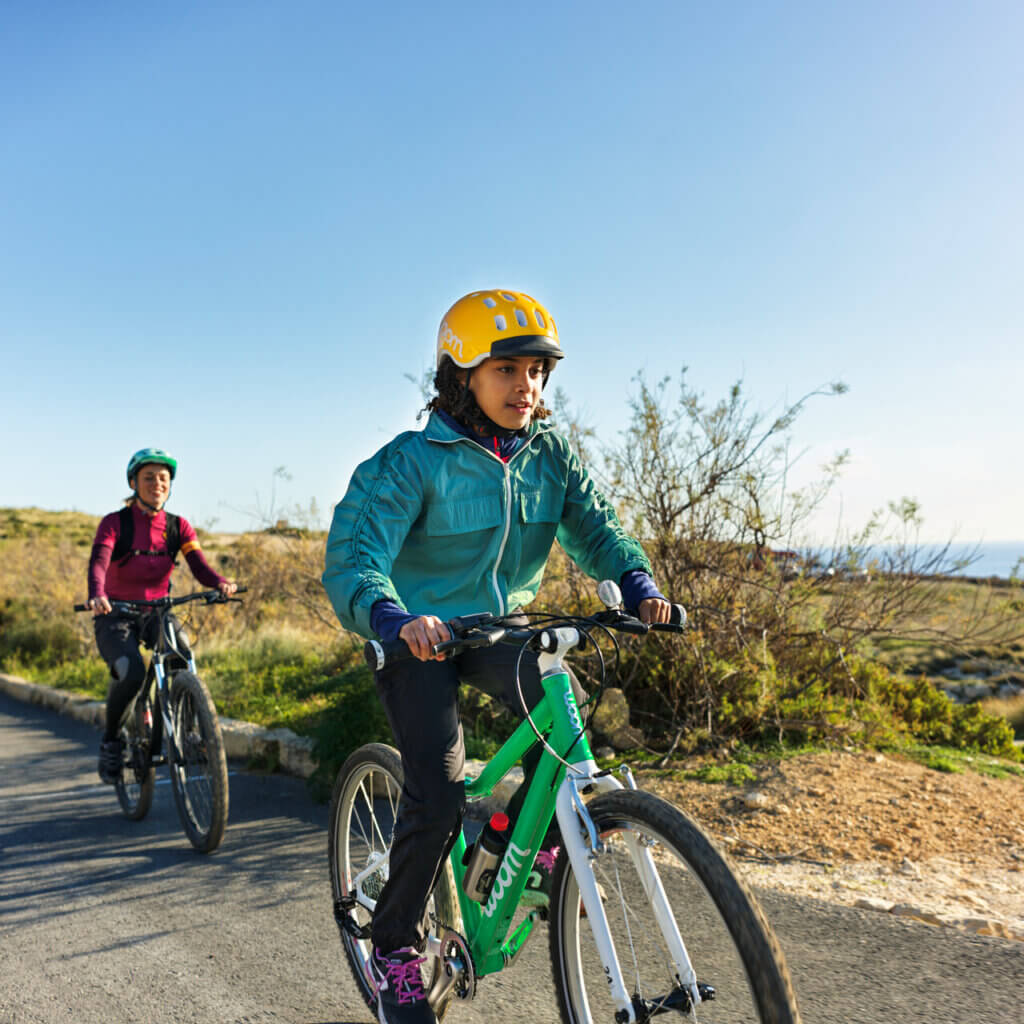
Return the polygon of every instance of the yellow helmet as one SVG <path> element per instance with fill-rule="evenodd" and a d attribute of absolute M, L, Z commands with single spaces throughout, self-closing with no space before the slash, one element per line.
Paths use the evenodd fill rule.
<path fill-rule="evenodd" d="M 436 366 L 440 368 L 443 359 L 446 355 L 462 368 L 474 367 L 489 357 L 539 356 L 549 359 L 559 359 L 563 357 L 554 320 L 542 305 L 526 294 L 504 290 L 474 291 L 455 302 L 442 319 L 438 333 Z"/>

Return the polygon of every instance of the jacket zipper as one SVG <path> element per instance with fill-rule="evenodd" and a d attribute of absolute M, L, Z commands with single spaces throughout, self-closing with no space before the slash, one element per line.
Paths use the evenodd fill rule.
<path fill-rule="evenodd" d="M 492 585 L 498 600 L 499 615 L 504 616 L 506 612 L 504 599 L 501 594 L 498 582 L 498 571 L 504 552 L 508 537 L 510 532 L 512 504 L 511 483 L 508 463 L 502 462 L 504 477 L 505 507 L 505 524 L 502 538 L 496 558 L 492 575 Z"/>
<path fill-rule="evenodd" d="M 508 463 L 501 459 L 499 455 L 490 451 L 469 438 L 461 437 L 454 439 L 433 439 L 438 442 L 452 444 L 464 441 L 477 446 L 483 453 L 496 460 L 502 465 L 504 477 L 503 490 L 505 498 L 505 518 L 503 535 L 491 575 L 493 589 L 497 599 L 500 617 L 506 614 L 505 602 L 502 596 L 498 582 L 498 572 L 510 532 L 512 507 L 511 480 L 509 465 L 511 461 L 529 446 L 529 442 L 520 447 L 510 458 Z"/>

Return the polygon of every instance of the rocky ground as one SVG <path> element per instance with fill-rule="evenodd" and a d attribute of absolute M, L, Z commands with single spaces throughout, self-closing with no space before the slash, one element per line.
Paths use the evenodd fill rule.
<path fill-rule="evenodd" d="M 934 924 L 1024 941 L 1024 779 L 994 779 L 974 772 L 942 773 L 894 756 L 859 752 L 832 752 L 799 757 L 756 768 L 758 780 L 742 786 L 644 777 L 642 787 L 655 790 L 697 818 L 728 852 L 750 884 L 911 917 Z"/>

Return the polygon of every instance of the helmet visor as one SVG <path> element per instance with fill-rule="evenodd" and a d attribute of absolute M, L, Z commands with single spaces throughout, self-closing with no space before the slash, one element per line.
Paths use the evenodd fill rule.
<path fill-rule="evenodd" d="M 549 359 L 562 359 L 564 354 L 557 342 L 545 335 L 521 335 L 508 338 L 502 338 L 492 342 L 490 349 L 490 358 L 533 356 Z"/>

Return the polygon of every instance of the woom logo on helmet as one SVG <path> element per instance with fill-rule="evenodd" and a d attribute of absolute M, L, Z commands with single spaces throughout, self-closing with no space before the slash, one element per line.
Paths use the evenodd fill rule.
<path fill-rule="evenodd" d="M 440 347 L 451 352 L 451 354 L 461 360 L 463 353 L 463 341 L 453 332 L 448 324 L 447 320 L 443 321 L 439 330 L 439 335 Z"/>

